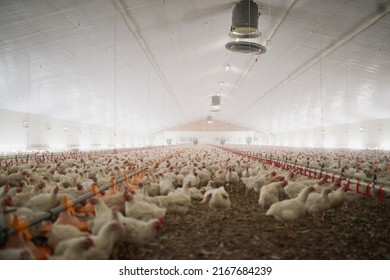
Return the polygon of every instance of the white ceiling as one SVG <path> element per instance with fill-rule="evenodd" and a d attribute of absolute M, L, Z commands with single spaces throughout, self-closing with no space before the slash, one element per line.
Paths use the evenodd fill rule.
<path fill-rule="evenodd" d="M 309 128 L 390 117 L 390 0 L 303 0 L 293 1 L 277 0 L 257 1 L 260 5 L 259 31 L 263 34 L 260 40 L 267 48 L 267 53 L 258 57 L 246 54 L 230 53 L 223 47 L 229 40 L 232 0 L 12 0 L 0 0 L 0 109 L 22 112 L 105 127 L 148 133 L 202 119 L 211 114 L 211 96 L 218 92 L 222 95 L 222 111 L 212 114 L 215 119 L 242 125 L 258 130 L 276 132 Z M 226 64 L 231 66 L 228 72 L 223 71 Z M 219 80 L 225 81 L 223 87 L 218 84 Z M 378 10 L 379 2 L 383 8 Z"/>

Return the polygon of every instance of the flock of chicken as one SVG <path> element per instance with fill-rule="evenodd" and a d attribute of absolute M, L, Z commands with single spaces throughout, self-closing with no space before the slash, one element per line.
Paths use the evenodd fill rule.
<path fill-rule="evenodd" d="M 366 150 L 362 149 L 358 150 L 342 149 L 303 148 L 280 147 L 264 146 L 245 146 L 245 148 L 241 147 L 238 149 L 250 154 L 255 154 L 273 158 L 273 159 L 296 164 L 310 168 L 320 169 L 338 174 L 342 173 L 346 176 L 362 179 L 374 179 L 390 182 L 390 151 L 386 150 Z"/>
<path fill-rule="evenodd" d="M 147 244 L 154 239 L 162 227 L 187 222 L 186 215 L 193 203 L 203 204 L 222 218 L 226 218 L 231 205 L 229 193 L 234 192 L 236 186 L 242 182 L 246 187 L 246 192 L 243 197 L 254 191 L 258 196 L 258 205 L 264 209 L 264 215 L 272 216 L 285 224 L 287 235 L 293 235 L 292 226 L 295 220 L 307 214 L 311 215 L 317 227 L 324 221 L 324 213 L 333 209 L 338 211 L 345 204 L 363 198 L 359 193 L 359 182 L 346 184 L 338 177 L 333 180 L 327 177 L 317 178 L 308 178 L 300 174 L 294 169 L 284 169 L 261 163 L 255 159 L 209 146 L 199 146 L 185 147 L 180 146 L 130 150 L 91 155 L 66 155 L 37 162 L 32 159 L 25 163 L 0 165 L 0 226 L 4 228 L 16 228 L 16 233 L 12 234 L 0 250 L 0 259 L 105 259 L 116 258 L 116 253 L 124 248 L 129 251 Z M 388 178 L 387 157 L 377 157 L 375 165 L 362 160 L 348 160 L 348 157 L 334 157 L 325 160 L 325 155 L 320 155 L 322 162 L 328 162 L 326 166 L 360 171 L 368 177 L 364 170 L 374 171 L 384 178 Z M 35 225 L 28 226 L 25 221 L 40 217 L 58 205 L 65 205 L 66 209 L 51 221 L 43 221 Z M 71 203 L 75 198 L 91 193 L 83 203 L 75 205 Z M 45 246 L 39 246 L 34 240 L 43 236 Z M 317 155 L 305 155 L 306 160 L 316 162 Z M 287 156 L 284 150 L 279 156 Z"/>

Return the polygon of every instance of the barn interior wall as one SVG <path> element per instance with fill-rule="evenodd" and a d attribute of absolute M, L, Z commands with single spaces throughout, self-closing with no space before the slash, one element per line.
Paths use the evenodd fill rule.
<path fill-rule="evenodd" d="M 272 134 L 259 136 L 257 144 L 263 145 L 292 146 L 302 147 L 306 146 L 311 147 L 321 147 L 332 148 L 336 147 L 358 149 L 390 149 L 390 118 L 376 120 L 331 126 L 320 128 Z"/>
<path fill-rule="evenodd" d="M 196 136 L 200 144 L 219 144 L 220 139 L 224 138 L 227 144 L 246 144 L 247 137 L 252 137 L 252 144 L 265 145 L 308 147 L 338 147 L 358 149 L 362 148 L 381 149 L 390 150 L 390 118 L 325 127 L 321 128 L 287 132 L 274 134 L 267 134 L 250 131 L 165 131 L 147 136 L 142 134 L 121 130 L 116 132 L 112 129 L 50 118 L 34 115 L 4 110 L 0 110 L 0 129 L 2 133 L 0 139 L 0 151 L 45 150 L 84 149 L 100 149 L 130 147 L 153 145 L 167 145 L 167 139 L 172 139 L 172 144 L 180 144 L 191 143 Z M 68 126 L 67 132 L 63 129 Z"/>
<path fill-rule="evenodd" d="M 114 131 L 114 129 L 72 122 L 17 112 L 5 110 L 0 110 L 0 131 L 2 131 L 0 139 L 0 151 L 11 152 L 29 150 L 52 150 L 50 151 L 73 149 L 100 149 L 130 147 L 148 145 L 148 136 L 137 133 L 121 130 Z"/>

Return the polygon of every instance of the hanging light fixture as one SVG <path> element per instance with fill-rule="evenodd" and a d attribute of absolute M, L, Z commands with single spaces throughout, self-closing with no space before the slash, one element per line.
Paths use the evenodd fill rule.
<path fill-rule="evenodd" d="M 207 123 L 210 124 L 212 123 L 212 117 L 213 116 L 209 115 L 207 117 Z"/>
<path fill-rule="evenodd" d="M 215 112 L 220 111 L 220 97 L 219 95 L 216 95 L 212 96 L 212 103 L 211 101 L 212 110 L 210 111 Z"/>

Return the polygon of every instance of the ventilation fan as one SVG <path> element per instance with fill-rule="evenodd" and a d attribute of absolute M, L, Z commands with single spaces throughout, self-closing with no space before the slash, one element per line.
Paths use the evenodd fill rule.
<path fill-rule="evenodd" d="M 232 21 L 231 30 L 229 34 L 230 38 L 257 38 L 262 34 L 258 30 L 258 20 L 259 16 L 258 7 L 257 3 L 251 0 L 242 0 L 239 2 L 234 4 L 232 11 Z"/>
<path fill-rule="evenodd" d="M 262 45 L 258 43 L 247 41 L 243 41 L 240 39 L 251 39 L 256 38 L 261 36 L 261 32 L 258 29 L 258 19 L 259 17 L 258 4 L 251 0 L 242 0 L 235 4 L 232 9 L 232 23 L 229 35 L 234 41 L 229 42 L 225 44 L 225 48 L 230 51 L 244 53 L 254 54 L 258 55 L 266 52 L 266 48 Z"/>

